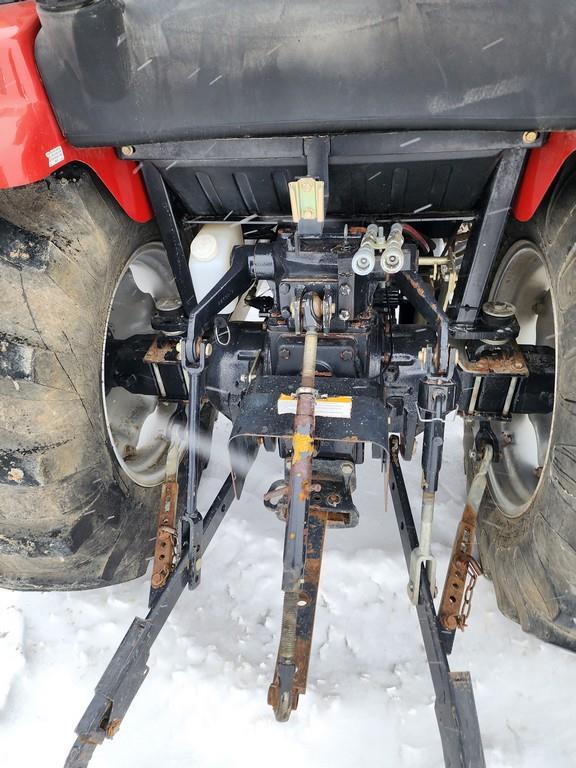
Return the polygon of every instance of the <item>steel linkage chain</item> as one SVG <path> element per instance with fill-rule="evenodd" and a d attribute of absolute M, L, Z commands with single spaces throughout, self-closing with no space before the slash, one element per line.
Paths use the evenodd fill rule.
<path fill-rule="evenodd" d="M 470 615 L 473 593 L 479 576 L 483 575 L 483 570 L 479 562 L 470 555 L 468 563 L 468 574 L 469 580 L 465 590 L 462 606 L 460 614 L 456 617 L 457 627 L 463 630 L 466 628 L 468 619 Z"/>

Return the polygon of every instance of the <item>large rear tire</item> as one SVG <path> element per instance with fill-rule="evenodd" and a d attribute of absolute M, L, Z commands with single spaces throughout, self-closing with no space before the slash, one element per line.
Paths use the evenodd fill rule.
<path fill-rule="evenodd" d="M 556 348 L 556 378 L 554 412 L 545 429 L 547 439 L 541 442 L 533 462 L 534 477 L 531 489 L 529 472 L 522 473 L 512 459 L 495 466 L 479 514 L 478 540 L 482 565 L 493 582 L 499 607 L 504 614 L 521 624 L 524 630 L 545 640 L 576 651 L 576 216 L 576 176 L 573 166 L 564 172 L 534 218 L 525 225 L 511 220 L 491 287 L 492 296 L 506 299 L 506 290 L 524 298 L 533 289 L 535 270 L 541 269 L 540 278 L 548 281 L 549 293 L 535 300 L 534 309 L 539 330 L 537 343 L 543 343 L 544 337 L 551 337 L 547 345 Z M 502 452 L 518 450 L 521 464 L 527 434 L 514 427 L 514 421 L 506 428 L 509 445 L 502 448 Z M 473 470 L 469 449 L 472 445 L 472 422 L 465 424 L 465 463 L 469 479 Z M 530 319 L 519 314 L 521 328 L 530 328 Z M 519 258 L 525 258 L 524 274 L 516 274 Z M 545 317 L 547 301 L 553 314 Z M 524 450 L 525 462 L 531 455 Z M 539 429 L 544 425 L 535 421 Z M 512 268 L 516 259 L 516 272 Z"/>
<path fill-rule="evenodd" d="M 133 223 L 85 169 L 74 176 L 54 178 L 21 188 L 0 191 L 0 283 L 3 291 L 0 306 L 0 585 L 17 589 L 76 589 L 106 585 L 141 576 L 152 548 L 158 488 L 143 488 L 131 481 L 119 468 L 112 451 L 104 417 L 101 372 L 108 314 L 113 293 L 133 251 L 154 238 L 154 228 Z"/>

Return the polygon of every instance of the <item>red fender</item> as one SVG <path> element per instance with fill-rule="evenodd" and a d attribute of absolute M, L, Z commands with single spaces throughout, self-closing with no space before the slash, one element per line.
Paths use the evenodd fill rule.
<path fill-rule="evenodd" d="M 152 219 L 152 212 L 139 168 L 136 163 L 119 159 L 113 148 L 77 148 L 70 145 L 61 133 L 37 69 L 34 56 L 34 41 L 40 25 L 33 0 L 0 5 L 0 188 L 10 188 L 35 182 L 45 178 L 57 169 L 73 161 L 81 162 L 93 170 L 127 214 L 135 221 L 143 223 Z"/>
<path fill-rule="evenodd" d="M 576 149 L 576 131 L 552 132 L 542 147 L 531 150 L 523 175 L 513 208 L 513 214 L 518 221 L 527 221 L 533 216 L 564 162 Z"/>
<path fill-rule="evenodd" d="M 139 168 L 135 163 L 118 159 L 114 148 L 75 148 L 67 142 L 59 128 L 36 66 L 34 55 L 34 41 L 40 25 L 33 0 L 0 5 L 0 188 L 8 188 L 28 184 L 45 178 L 55 170 L 73 161 L 80 162 L 90 167 L 101 180 L 127 214 L 137 222 L 146 222 L 152 218 L 152 212 Z M 531 150 L 513 208 L 514 217 L 523 222 L 532 217 L 564 162 L 576 149 L 576 131 L 551 133 L 547 141 L 542 147 Z"/>

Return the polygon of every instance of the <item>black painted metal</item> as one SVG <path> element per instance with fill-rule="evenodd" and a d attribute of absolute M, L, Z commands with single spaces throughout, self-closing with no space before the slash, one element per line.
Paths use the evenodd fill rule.
<path fill-rule="evenodd" d="M 201 542 L 201 529 L 202 519 L 197 508 L 197 498 L 200 475 L 200 462 L 198 437 L 200 432 L 200 418 L 202 383 L 202 377 L 205 361 L 205 346 L 202 342 L 200 346 L 199 360 L 188 365 L 189 381 L 189 392 L 187 433 L 188 437 L 188 466 L 186 508 L 182 519 L 179 540 L 184 543 L 187 549 L 190 563 L 189 574 L 189 587 L 192 589 L 199 585 L 200 578 Z"/>
<path fill-rule="evenodd" d="M 186 356 L 188 361 L 192 362 L 196 360 L 196 341 L 208 328 L 217 314 L 233 300 L 246 291 L 254 281 L 254 275 L 252 269 L 252 258 L 255 250 L 253 246 L 239 246 L 234 248 L 230 268 L 216 285 L 212 289 L 190 312 L 186 345 Z"/>
<path fill-rule="evenodd" d="M 399 272 L 395 277 L 396 282 L 408 300 L 430 323 L 436 330 L 437 342 L 434 360 L 434 374 L 444 374 L 448 371 L 449 339 L 449 319 L 438 302 L 428 284 L 415 272 Z"/>
<path fill-rule="evenodd" d="M 456 309 L 456 319 L 458 323 L 474 323 L 481 306 L 487 284 L 498 253 L 503 233 L 525 161 L 526 149 L 517 148 L 505 150 L 491 181 L 482 219 L 474 225 L 466 247 L 452 304 Z"/>
<path fill-rule="evenodd" d="M 153 164 L 144 162 L 141 167 L 144 180 L 160 232 L 174 276 L 177 289 L 186 315 L 196 303 L 196 299 L 188 264 L 188 260 L 167 188 L 163 178 L 158 170 Z"/>
<path fill-rule="evenodd" d="M 165 588 L 158 591 L 145 619 L 135 618 L 97 685 L 93 698 L 76 728 L 77 738 L 66 760 L 65 768 L 86 768 L 97 745 L 115 733 L 149 671 L 147 664 L 150 649 L 189 581 L 190 560 L 184 548 L 180 561 L 168 579 Z M 202 532 L 200 551 L 204 552 L 233 500 L 232 479 L 230 474 L 201 522 Z"/>
<path fill-rule="evenodd" d="M 200 166 L 229 165 L 234 162 L 243 163 L 247 161 L 285 161 L 291 165 L 307 165 L 307 160 L 312 154 L 310 142 L 317 140 L 328 144 L 330 165 L 354 164 L 360 159 L 364 162 L 372 162 L 376 159 L 389 159 L 403 156 L 419 159 L 441 156 L 448 158 L 461 155 L 496 154 L 504 150 L 525 147 L 522 131 L 479 130 L 428 130 L 423 132 L 407 131 L 353 133 L 332 134 L 318 137 L 294 136 L 279 136 L 268 138 L 201 139 L 156 143 L 136 144 L 130 159 L 189 163 Z M 308 165 L 310 174 L 322 178 L 321 165 Z M 540 135 L 529 147 L 536 147 L 542 144 L 544 135 Z"/>
<path fill-rule="evenodd" d="M 424 567 L 420 576 L 419 602 L 416 608 L 436 697 L 435 710 L 441 738 L 446 768 L 485 768 L 485 763 L 473 692 L 469 673 L 451 672 L 446 654 L 446 645 L 437 618 L 430 586 Z M 407 566 L 409 569 L 411 552 L 418 546 L 418 538 L 399 461 L 399 440 L 394 435 L 390 441 L 390 474 L 389 485 Z"/>

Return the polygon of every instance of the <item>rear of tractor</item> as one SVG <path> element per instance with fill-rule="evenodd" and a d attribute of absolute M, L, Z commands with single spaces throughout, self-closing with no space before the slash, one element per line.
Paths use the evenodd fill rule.
<path fill-rule="evenodd" d="M 357 464 L 376 458 L 389 483 L 408 566 L 408 597 L 417 607 L 438 700 L 437 711 L 448 765 L 484 765 L 469 679 L 451 674 L 446 661 L 457 628 L 465 627 L 474 582 L 482 571 L 492 580 L 501 610 L 527 631 L 569 649 L 576 650 L 576 411 L 576 274 L 576 160 L 576 109 L 567 59 L 576 19 L 564 2 L 541 14 L 537 1 L 492 8 L 453 0 L 431 12 L 387 9 L 388 3 L 333 3 L 330 12 L 305 4 L 251 3 L 253 14 L 232 4 L 128 2 L 28 2 L 0 6 L 5 97 L 0 180 L 0 406 L 2 434 L 0 488 L 0 584 L 11 589 L 84 589 L 140 577 L 153 559 L 149 617 L 134 622 L 81 722 L 69 765 L 85 765 L 97 743 L 113 735 L 146 673 L 149 648 L 183 589 L 199 586 L 203 553 L 261 450 L 278 451 L 285 468 L 263 501 L 285 524 L 283 576 L 284 609 L 280 648 L 268 699 L 279 720 L 286 720 L 305 691 L 325 529 L 358 525 L 362 512 L 353 505 Z M 437 615 L 433 523 L 447 414 L 457 410 L 464 421 L 464 464 L 469 490 Z M 219 414 L 230 421 L 230 474 L 207 511 L 197 507 L 197 489 L 209 457 L 213 422 Z M 419 536 L 403 488 L 401 461 L 415 460 L 420 442 L 423 476 Z M 525 44 L 526 34 L 537 48 L 553 37 L 559 43 L 539 59 Z M 472 31 L 482 21 L 482 42 Z"/>

